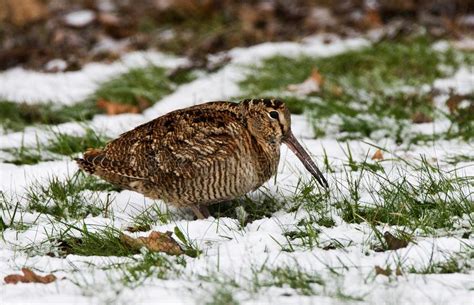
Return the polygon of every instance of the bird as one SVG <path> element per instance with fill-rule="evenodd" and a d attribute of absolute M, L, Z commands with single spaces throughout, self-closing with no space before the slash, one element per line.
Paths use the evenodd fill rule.
<path fill-rule="evenodd" d="M 88 149 L 81 158 L 75 159 L 80 169 L 126 189 L 138 192 L 152 199 L 160 199 L 166 203 L 178 207 L 190 208 L 199 220 L 210 216 L 208 206 L 235 199 L 257 189 L 276 174 L 280 158 L 280 147 L 283 142 L 291 149 L 321 186 L 328 188 L 328 182 L 309 155 L 297 140 L 291 130 L 291 114 L 284 102 L 278 99 L 259 98 L 261 99 L 246 99 L 240 102 L 220 101 L 209 102 L 170 112 L 122 134 L 117 138 L 109 142 L 101 149 Z"/>

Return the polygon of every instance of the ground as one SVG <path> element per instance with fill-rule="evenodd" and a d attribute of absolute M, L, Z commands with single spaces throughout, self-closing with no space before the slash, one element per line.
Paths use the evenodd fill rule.
<path fill-rule="evenodd" d="M 423 35 L 391 41 L 375 41 L 366 37 L 347 39 L 326 35 L 309 37 L 299 42 L 265 43 L 251 47 L 232 49 L 226 54 L 231 60 L 216 72 L 192 71 L 176 79 L 171 72 L 186 63 L 185 59 L 154 52 L 132 52 L 112 64 L 88 64 L 78 71 L 55 74 L 40 73 L 17 68 L 0 73 L 1 121 L 3 129 L 0 138 L 0 279 L 27 267 L 41 275 L 54 274 L 58 279 L 50 284 L 32 283 L 0 284 L 1 304 L 59 303 L 90 304 L 162 303 L 183 304 L 470 304 L 474 297 L 474 238 L 472 234 L 474 213 L 474 125 L 474 77 L 472 53 L 456 49 L 449 41 L 434 41 Z M 101 147 L 108 139 L 169 111 L 212 100 L 233 100 L 273 95 L 287 101 L 292 113 L 292 131 L 309 151 L 324 173 L 331 186 L 326 190 L 318 186 L 296 157 L 283 145 L 278 175 L 254 193 L 229 204 L 213 208 L 209 219 L 195 221 L 190 211 L 166 206 L 163 202 L 146 198 L 137 193 L 120 189 L 79 172 L 73 158 L 89 147 Z M 125 247 L 118 237 L 124 233 L 133 237 L 148 236 L 151 231 L 171 231 L 186 253 L 178 256 Z M 137 106 L 143 98 L 153 105 L 141 113 L 106 115 L 95 107 L 96 100 L 115 101 Z M 312 90 L 302 89 L 302 84 L 311 74 Z"/>

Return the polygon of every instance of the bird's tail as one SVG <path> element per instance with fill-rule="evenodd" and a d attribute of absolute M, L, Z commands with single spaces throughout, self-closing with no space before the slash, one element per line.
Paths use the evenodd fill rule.
<path fill-rule="evenodd" d="M 84 154 L 83 158 L 76 158 L 75 160 L 80 168 L 90 174 L 94 174 L 96 171 L 96 165 L 101 163 L 99 162 L 104 159 L 104 155 L 102 150 L 100 149 L 88 149 Z"/>

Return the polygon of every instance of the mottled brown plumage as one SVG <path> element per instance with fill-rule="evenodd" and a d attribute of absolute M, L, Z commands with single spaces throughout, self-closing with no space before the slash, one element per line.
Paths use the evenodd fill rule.
<path fill-rule="evenodd" d="M 206 206 L 238 197 L 259 187 L 276 173 L 280 156 L 280 146 L 282 142 L 287 143 L 321 184 L 327 187 L 327 182 L 307 154 L 292 135 L 290 114 L 284 103 L 278 100 L 256 99 L 245 100 L 240 103 L 224 102 L 211 102 L 171 112 L 123 134 L 118 138 L 108 143 L 104 149 L 95 149 L 85 152 L 83 159 L 77 159 L 79 167 L 89 173 L 94 174 L 116 185 L 142 193 L 148 197 L 162 200 L 173 205 L 192 208 L 198 217 L 202 218 L 207 212 Z"/>

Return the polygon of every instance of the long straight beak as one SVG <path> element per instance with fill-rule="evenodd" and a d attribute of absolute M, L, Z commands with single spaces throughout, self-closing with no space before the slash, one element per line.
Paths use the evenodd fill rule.
<path fill-rule="evenodd" d="M 312 160 L 310 156 L 297 140 L 294 136 L 290 130 L 289 132 L 283 141 L 295 154 L 301 161 L 305 167 L 313 176 L 318 182 L 321 186 L 325 187 L 329 187 L 328 183 L 321 172 Z"/>

